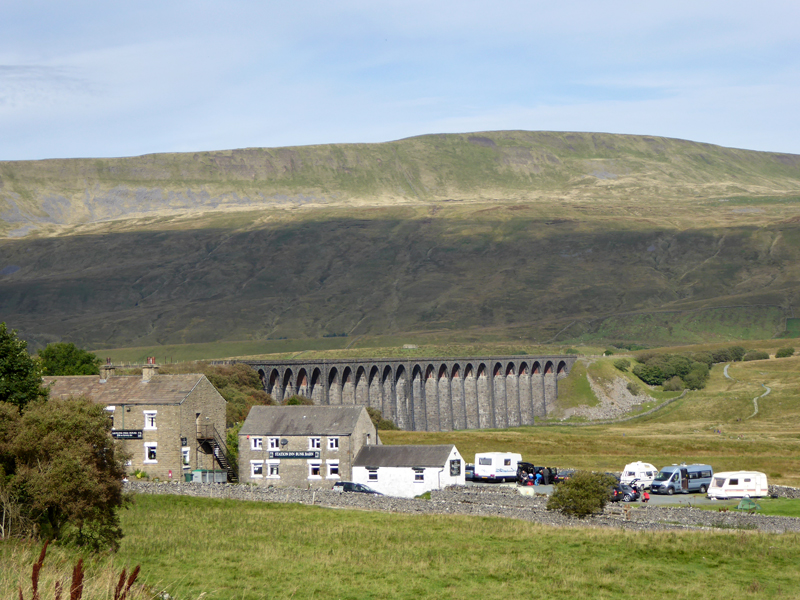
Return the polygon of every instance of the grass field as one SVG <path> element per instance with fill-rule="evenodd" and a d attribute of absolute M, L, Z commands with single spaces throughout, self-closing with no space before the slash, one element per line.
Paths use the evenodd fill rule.
<path fill-rule="evenodd" d="M 125 539 L 116 560 L 119 565 L 141 564 L 144 577 L 155 586 L 165 588 L 176 598 L 238 599 L 289 598 L 482 598 L 486 600 L 516 598 L 620 598 L 649 589 L 658 581 L 660 596 L 683 598 L 712 597 L 793 598 L 800 587 L 800 572 L 793 567 L 800 561 L 800 538 L 796 535 L 768 535 L 749 532 L 637 533 L 590 529 L 554 529 L 513 520 L 438 516 L 417 516 L 322 509 L 311 507 L 169 497 L 139 497 L 135 506 L 124 514 Z"/>

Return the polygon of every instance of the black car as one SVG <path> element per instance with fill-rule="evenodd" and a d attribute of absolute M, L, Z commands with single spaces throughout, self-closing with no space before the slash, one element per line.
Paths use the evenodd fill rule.
<path fill-rule="evenodd" d="M 380 496 L 384 495 L 364 484 L 352 482 L 340 481 L 334 484 L 333 491 L 348 492 L 354 492 L 365 493 Z"/>
<path fill-rule="evenodd" d="M 553 483 L 556 484 L 561 483 L 569 479 L 574 474 L 575 470 L 573 469 L 565 469 L 563 470 L 559 470 L 553 479 Z"/>
<path fill-rule="evenodd" d="M 628 502 L 632 502 L 638 500 L 640 495 L 638 491 L 626 484 L 617 484 L 612 487 L 610 501 L 615 502 L 621 501 Z"/>

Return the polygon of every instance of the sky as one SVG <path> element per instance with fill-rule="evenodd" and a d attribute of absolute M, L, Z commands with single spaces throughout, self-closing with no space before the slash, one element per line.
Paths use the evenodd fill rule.
<path fill-rule="evenodd" d="M 137 2 L 0 0 L 0 160 L 129 156 L 165 152 L 187 152 L 332 143 L 376 143 L 425 134 L 507 130 L 587 131 L 665 136 L 746 149 L 800 154 L 800 1 L 778 0 L 762 3 L 727 0 L 653 2 L 502 0 L 497 2 L 389 0 L 225 1 L 141 0 Z"/>

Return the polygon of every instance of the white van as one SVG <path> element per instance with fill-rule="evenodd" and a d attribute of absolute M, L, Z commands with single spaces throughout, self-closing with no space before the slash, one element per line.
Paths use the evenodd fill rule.
<path fill-rule="evenodd" d="M 500 452 L 475 453 L 474 472 L 473 479 L 476 481 L 516 481 L 518 463 L 521 462 L 521 454 Z"/>
<path fill-rule="evenodd" d="M 741 471 L 734 472 L 723 472 L 715 473 L 707 493 L 707 498 L 718 499 L 753 497 L 762 497 L 769 495 L 767 477 L 763 472 Z"/>
<path fill-rule="evenodd" d="M 671 495 L 675 493 L 682 493 L 686 494 L 692 492 L 706 493 L 711 484 L 713 473 L 712 466 L 705 464 L 694 464 L 688 465 L 682 464 L 663 467 L 652 481 L 651 488 L 651 494 L 664 494 Z"/>
<path fill-rule="evenodd" d="M 624 469 L 620 478 L 620 483 L 630 485 L 635 479 L 637 482 L 637 488 L 644 487 L 649 488 L 659 470 L 651 464 L 638 461 L 636 462 L 627 464 Z"/>

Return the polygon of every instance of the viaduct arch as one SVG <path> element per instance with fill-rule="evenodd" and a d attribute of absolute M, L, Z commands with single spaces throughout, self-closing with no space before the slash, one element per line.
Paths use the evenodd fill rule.
<path fill-rule="evenodd" d="M 546 417 L 554 408 L 558 392 L 558 381 L 568 375 L 577 357 L 573 355 L 477 357 L 404 360 L 399 359 L 239 361 L 249 365 L 258 372 L 266 391 L 279 401 L 296 394 L 310 398 L 318 405 L 361 405 L 375 408 L 402 429 L 416 431 L 445 431 L 463 429 L 501 428 L 534 424 L 535 417 Z"/>

